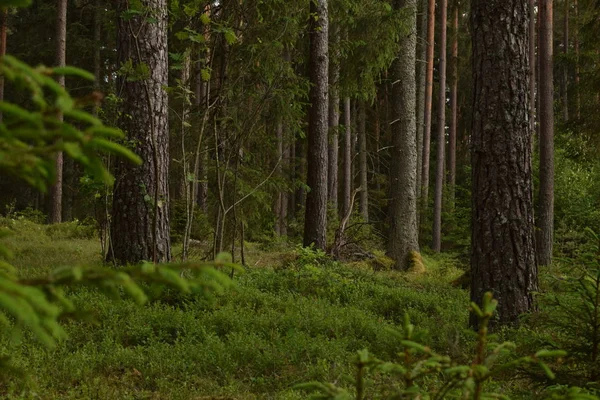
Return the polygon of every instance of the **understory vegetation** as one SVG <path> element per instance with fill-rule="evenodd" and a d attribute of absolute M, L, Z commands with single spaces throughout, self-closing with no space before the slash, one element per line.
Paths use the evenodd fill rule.
<path fill-rule="evenodd" d="M 269 245 L 269 252 L 257 243 L 248 243 L 246 272 L 234 275 L 235 287 L 221 295 L 185 295 L 173 290 L 156 292 L 148 305 L 140 307 L 125 297 L 115 301 L 92 287 L 72 289 L 69 293 L 80 313 L 63 322 L 69 338 L 50 351 L 28 335 L 7 331 L 0 343 L 4 360 L 20 378 L 5 375 L 0 390 L 4 398 L 188 399 L 192 398 L 271 399 L 306 399 L 310 395 L 299 387 L 308 382 L 330 382 L 353 393 L 355 386 L 357 352 L 365 349 L 382 361 L 401 362 L 402 333 L 408 316 L 420 342 L 430 347 L 431 351 L 450 358 L 456 366 L 472 362 L 478 335 L 467 328 L 469 293 L 459 285 L 465 266 L 455 254 L 424 255 L 426 270 L 402 273 L 386 269 L 385 257 L 377 252 L 371 260 L 349 263 L 334 262 L 322 252 L 281 243 Z M 485 390 L 516 398 L 585 398 L 582 393 L 597 393 L 598 357 L 590 357 L 598 347 L 599 331 L 586 331 L 589 310 L 595 310 L 598 319 L 600 303 L 587 296 L 600 293 L 597 261 L 589 260 L 586 267 L 565 260 L 544 273 L 544 291 L 539 296 L 540 314 L 525 317 L 520 327 L 501 330 L 493 340 L 514 342 L 517 349 L 499 358 L 501 362 L 532 354 L 541 349 L 570 351 L 568 356 L 547 360 L 557 377 L 550 381 L 542 369 L 533 365 L 505 370 L 486 383 Z M 25 215 L 0 218 L 0 225 L 13 231 L 4 243 L 15 254 L 14 263 L 23 279 L 43 275 L 62 265 L 101 265 L 100 245 L 89 225 L 76 221 L 47 227 L 32 221 Z M 404 386 L 403 380 L 392 374 L 378 373 L 364 376 L 365 398 L 380 398 Z M 440 387 L 445 375 L 434 371 L 423 378 L 423 388 Z M 587 388 L 576 393 L 565 388 L 575 385 Z"/>

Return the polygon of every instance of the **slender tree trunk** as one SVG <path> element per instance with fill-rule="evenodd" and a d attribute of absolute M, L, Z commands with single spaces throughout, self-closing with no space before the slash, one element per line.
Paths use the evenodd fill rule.
<path fill-rule="evenodd" d="M 421 196 L 422 178 L 423 152 L 423 144 L 425 124 L 425 99 L 427 83 L 426 84 L 427 68 L 427 32 L 428 25 L 427 0 L 419 0 L 418 10 L 419 10 L 418 25 L 416 70 L 417 82 L 417 143 L 417 197 L 419 200 Z"/>
<path fill-rule="evenodd" d="M 499 324 L 517 323 L 519 315 L 533 309 L 533 293 L 538 289 L 537 268 L 535 263 L 531 156 L 531 134 L 528 116 L 530 107 L 529 84 L 529 4 L 521 0 L 471 0 L 474 96 L 471 152 L 472 164 L 472 201 L 471 300 L 479 305 L 485 292 L 490 291 L 498 301 L 497 314 Z M 477 327 L 477 319 L 472 313 L 470 322 L 472 327 Z"/>
<path fill-rule="evenodd" d="M 454 207 L 456 176 L 456 148 L 457 138 L 458 116 L 458 47 L 459 25 L 459 5 L 457 0 L 454 0 L 452 8 L 452 32 L 451 69 L 451 88 L 450 97 L 451 117 L 449 133 L 448 158 L 448 181 L 450 201 L 451 207 Z"/>
<path fill-rule="evenodd" d="M 296 139 L 295 150 L 295 178 L 298 183 L 302 182 L 302 183 L 306 182 L 306 152 L 304 139 L 299 137 Z M 302 206 L 305 202 L 306 193 L 303 185 L 297 185 L 295 196 L 295 208 L 293 208 L 294 212 L 297 213 L 300 211 Z"/>
<path fill-rule="evenodd" d="M 576 60 L 575 61 L 575 79 L 576 101 L 576 116 L 579 121 L 581 117 L 581 105 L 580 82 L 580 55 L 579 32 L 579 7 L 578 0 L 574 0 L 575 18 L 576 27 L 575 30 L 574 47 Z"/>
<path fill-rule="evenodd" d="M 283 149 L 284 145 L 283 140 L 283 123 L 281 120 L 277 122 L 276 130 L 277 144 L 277 165 L 275 169 L 275 173 L 277 177 L 280 177 L 282 173 L 282 168 L 281 161 L 283 158 Z M 275 223 L 275 231 L 276 235 L 280 236 L 282 235 L 281 230 L 282 221 L 281 220 L 281 212 L 283 200 L 282 190 L 279 190 L 277 194 L 274 207 Z"/>
<path fill-rule="evenodd" d="M 103 11 L 102 4 L 102 0 L 95 0 L 94 19 L 94 73 L 95 81 L 94 86 L 95 90 L 100 90 L 101 82 L 101 47 L 102 45 L 101 40 L 102 26 L 101 22 Z M 100 108 L 99 105 L 95 105 L 93 109 L 94 116 L 97 116 Z"/>
<path fill-rule="evenodd" d="M 536 120 L 536 69 L 536 21 L 535 0 L 529 0 L 529 11 L 530 15 L 529 30 L 529 46 L 530 68 L 530 96 L 531 100 L 529 117 L 530 121 L 530 128 L 531 132 L 535 132 Z"/>
<path fill-rule="evenodd" d="M 425 94 L 424 127 L 423 138 L 422 168 L 421 175 L 421 221 L 423 221 L 427 213 L 428 204 L 429 188 L 430 155 L 431 135 L 432 110 L 433 94 L 433 78 L 435 26 L 435 0 L 428 0 L 427 40 L 427 68 Z"/>
<path fill-rule="evenodd" d="M 359 154 L 359 164 L 360 186 L 362 189 L 360 193 L 360 212 L 362 217 L 365 222 L 369 222 L 368 191 L 368 179 L 367 146 L 366 123 L 366 105 L 364 100 L 360 100 L 358 105 L 359 109 L 358 114 L 358 136 L 360 153 Z"/>
<path fill-rule="evenodd" d="M 440 24 L 439 59 L 439 87 L 438 110 L 436 173 L 434 197 L 434 210 L 432 244 L 432 248 L 434 252 L 441 252 L 441 224 L 442 204 L 444 180 L 445 154 L 446 139 L 445 134 L 446 91 L 446 58 L 447 52 L 446 48 L 447 36 L 447 0 L 442 0 L 439 2 L 440 12 Z"/>
<path fill-rule="evenodd" d="M 329 70 L 329 127 L 329 138 L 330 136 L 329 151 L 328 196 L 330 205 L 334 210 L 338 210 L 338 169 L 339 147 L 340 98 L 339 93 L 340 64 L 338 47 L 339 45 L 339 27 L 333 26 L 331 38 L 331 46 L 335 49 L 335 53 L 331 55 Z"/>
<path fill-rule="evenodd" d="M 312 85 L 309 94 L 310 99 L 307 162 L 307 184 L 311 189 L 307 195 L 305 220 L 304 245 L 308 246 L 314 243 L 315 248 L 325 250 L 326 246 L 327 208 L 328 144 L 328 67 L 329 62 L 328 47 L 328 0 L 316 0 L 310 2 L 310 42 L 309 79 Z"/>
<path fill-rule="evenodd" d="M 554 202 L 554 141 L 553 88 L 553 0 L 539 0 L 540 24 L 540 45 L 539 54 L 540 70 L 539 85 L 540 107 L 540 167 L 538 228 L 536 241 L 538 261 L 539 265 L 550 265 L 552 260 L 553 240 Z"/>
<path fill-rule="evenodd" d="M 63 155 L 60 151 L 56 156 L 55 163 L 56 181 L 50 189 L 50 204 L 49 223 L 58 223 L 62 222 L 62 209 L 63 187 Z M 66 65 L 66 37 L 67 15 L 67 0 L 58 0 L 57 7 L 56 66 L 61 67 Z M 59 75 L 57 79 L 59 85 L 65 87 L 65 76 Z M 57 118 L 62 121 L 63 117 L 61 113 Z"/>
<path fill-rule="evenodd" d="M 279 218 L 279 232 L 281 236 L 287 236 L 288 232 L 287 228 L 288 224 L 288 216 L 289 192 L 287 184 L 284 188 L 280 193 L 281 197 L 281 202 Z M 282 178 L 287 181 L 286 177 L 289 177 L 290 149 L 284 134 L 283 141 L 283 149 L 281 165 L 282 173 Z M 243 236 L 243 229 L 242 233 Z"/>
<path fill-rule="evenodd" d="M 346 215 L 351 206 L 352 178 L 352 132 L 351 109 L 351 99 L 347 96 L 344 100 L 344 123 L 345 127 L 344 148 L 344 171 L 343 202 L 342 215 Z"/>
<path fill-rule="evenodd" d="M 134 149 L 143 161 L 142 165 L 135 167 L 124 161 L 120 161 L 116 175 L 113 204 L 112 239 L 108 257 L 119 263 L 137 263 L 143 260 L 158 262 L 169 261 L 171 257 L 169 213 L 168 171 L 169 153 L 168 98 L 165 89 L 168 85 L 167 14 L 166 0 L 142 0 L 140 14 L 130 19 L 119 18 L 117 55 L 120 66 L 131 61 L 134 65 L 145 64 L 151 74 L 143 79 L 129 79 L 125 76 L 118 76 L 118 87 L 122 88 L 122 115 L 119 124 L 130 140 L 138 143 Z M 129 0 L 118 0 L 118 15 L 129 9 Z"/>
<path fill-rule="evenodd" d="M 569 122 L 568 91 L 568 64 L 566 61 L 563 66 L 562 71 L 562 76 L 561 85 L 563 105 L 563 119 L 565 122 Z M 568 55 L 569 51 L 569 0 L 564 0 L 563 33 L 563 53 L 565 56 L 565 62 Z"/>
<path fill-rule="evenodd" d="M 387 247 L 387 253 L 395 262 L 395 268 L 405 271 L 409 266 L 409 256 L 411 252 L 419 251 L 418 240 L 417 211 L 417 177 L 416 108 L 416 82 L 415 69 L 416 47 L 416 27 L 417 5 L 416 0 L 397 0 L 393 3 L 396 9 L 408 9 L 406 22 L 409 30 L 400 37 L 398 57 L 392 66 L 392 81 L 397 82 L 393 86 L 392 92 L 393 122 L 392 126 L 393 146 L 392 165 L 390 171 L 390 229 Z"/>
<path fill-rule="evenodd" d="M 289 145 L 289 171 L 291 183 L 295 186 L 298 182 L 297 171 L 296 146 L 296 141 L 292 140 Z M 289 200 L 288 209 L 288 219 L 291 221 L 295 220 L 297 212 L 296 194 L 295 192 L 290 194 L 288 200 Z"/>

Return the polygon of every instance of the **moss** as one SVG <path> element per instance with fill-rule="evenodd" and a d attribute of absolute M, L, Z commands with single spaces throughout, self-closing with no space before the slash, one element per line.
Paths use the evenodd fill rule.
<path fill-rule="evenodd" d="M 416 251 L 411 251 L 409 254 L 408 271 L 412 273 L 419 274 L 425 273 L 426 272 L 426 268 L 420 253 Z"/>

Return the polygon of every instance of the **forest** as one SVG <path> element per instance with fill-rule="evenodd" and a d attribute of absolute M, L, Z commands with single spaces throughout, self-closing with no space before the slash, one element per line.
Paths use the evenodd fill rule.
<path fill-rule="evenodd" d="M 600 0 L 0 0 L 0 397 L 7 399 L 416 399 L 555 399 L 600 400 Z"/>

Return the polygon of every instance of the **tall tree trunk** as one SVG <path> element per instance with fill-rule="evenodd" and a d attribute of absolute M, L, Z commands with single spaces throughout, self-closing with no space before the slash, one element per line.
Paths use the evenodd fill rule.
<path fill-rule="evenodd" d="M 288 218 L 289 190 L 287 184 L 284 188 L 280 193 L 281 199 L 281 203 L 279 215 L 279 232 L 281 236 L 287 236 L 288 232 Z M 283 141 L 283 148 L 281 164 L 282 174 L 282 178 L 287 181 L 286 177 L 289 177 L 290 149 L 284 134 Z M 243 236 L 243 229 L 242 234 Z"/>
<path fill-rule="evenodd" d="M 419 250 L 418 239 L 417 212 L 417 191 L 416 187 L 417 179 L 416 108 L 416 81 L 415 70 L 416 48 L 416 27 L 417 5 L 416 0 L 396 0 L 394 3 L 395 9 L 407 9 L 407 22 L 408 31 L 400 37 L 398 57 L 392 65 L 392 81 L 396 82 L 392 90 L 393 122 L 392 127 L 393 153 L 390 174 L 390 229 L 387 246 L 387 253 L 395 262 L 395 268 L 405 271 L 409 266 L 409 256 L 411 252 Z"/>
<path fill-rule="evenodd" d="M 535 132 L 536 120 L 536 68 L 536 19 L 535 0 L 529 0 L 529 11 L 530 15 L 529 28 L 529 47 L 530 69 L 530 99 L 531 97 L 529 120 L 530 118 L 530 129 L 532 133 Z"/>
<path fill-rule="evenodd" d="M 447 36 L 447 0 L 442 0 L 439 2 L 440 12 L 440 30 L 439 53 L 439 86 L 438 109 L 437 142 L 436 175 L 434 197 L 434 212 L 432 238 L 432 248 L 434 252 L 441 252 L 441 220 L 444 180 L 445 158 L 445 148 L 446 144 L 445 131 L 446 93 L 446 60 L 447 52 L 446 48 Z"/>
<path fill-rule="evenodd" d="M 136 168 L 121 160 L 117 169 L 113 200 L 112 239 L 108 257 L 119 263 L 137 263 L 144 259 L 158 262 L 169 261 L 171 257 L 169 213 L 168 174 L 169 152 L 168 98 L 165 88 L 168 84 L 167 33 L 167 0 L 142 0 L 138 16 L 128 19 L 120 18 L 118 24 L 118 36 L 117 56 L 120 65 L 130 62 L 134 65 L 146 64 L 150 75 L 143 77 L 118 76 L 118 87 L 122 88 L 122 117 L 118 123 L 129 139 L 137 143 L 135 150 L 144 162 Z M 118 0 L 118 15 L 129 9 L 129 0 Z"/>
<path fill-rule="evenodd" d="M 427 9 L 428 0 L 419 0 L 418 9 L 419 15 L 417 27 L 418 31 L 417 42 L 417 58 L 416 62 L 417 92 L 416 96 L 417 120 L 417 196 L 419 200 L 421 196 L 421 188 L 423 156 L 423 147 L 425 115 L 425 99 L 427 83 L 426 84 L 427 66 L 427 30 L 428 26 Z"/>
<path fill-rule="evenodd" d="M 454 206 L 456 178 L 456 150 L 457 136 L 458 114 L 458 47 L 459 25 L 459 7 L 458 0 L 454 0 L 452 4 L 452 39 L 451 62 L 451 86 L 450 97 L 451 117 L 449 133 L 448 156 L 448 182 L 451 208 Z"/>
<path fill-rule="evenodd" d="M 472 0 L 471 7 L 474 93 L 471 153 L 472 163 L 472 201 L 471 300 L 479 305 L 484 292 L 491 291 L 498 302 L 497 312 L 499 324 L 517 323 L 519 315 L 533 309 L 533 293 L 538 289 L 537 268 L 535 263 L 531 156 L 531 134 L 528 118 L 530 104 L 529 87 L 529 16 L 528 3 L 520 0 Z M 472 327 L 477 327 L 477 319 L 472 313 L 470 322 Z"/>
<path fill-rule="evenodd" d="M 328 196 L 330 205 L 334 210 L 338 210 L 338 169 L 339 147 L 340 98 L 339 93 L 340 64 L 338 47 L 339 45 L 339 27 L 333 26 L 331 38 L 332 46 L 335 50 L 335 53 L 331 55 L 329 69 L 329 138 L 330 136 L 329 151 Z"/>
<path fill-rule="evenodd" d="M 308 114 L 309 118 L 307 164 L 307 184 L 311 190 L 307 193 L 304 238 L 304 245 L 308 246 L 314 243 L 315 248 L 325 250 L 326 246 L 327 208 L 328 144 L 328 67 L 329 62 L 328 47 L 328 0 L 315 0 L 310 2 L 310 40 L 309 79 L 312 85 L 309 93 L 310 105 Z"/>
<path fill-rule="evenodd" d="M 540 74 L 539 78 L 540 118 L 540 165 L 539 188 L 539 206 L 536 243 L 538 260 L 539 265 L 550 265 L 552 260 L 554 215 L 554 125 L 553 102 L 554 95 L 553 86 L 553 0 L 539 0 L 540 24 L 540 45 L 539 52 Z"/>
<path fill-rule="evenodd" d="M 55 162 L 56 178 L 55 182 L 50 189 L 50 204 L 49 223 L 58 223 L 62 222 L 62 209 L 63 187 L 63 152 L 58 152 L 56 156 Z M 62 67 L 66 65 L 66 37 L 67 15 L 67 0 L 58 0 L 57 9 L 56 64 L 57 67 Z M 57 79 L 59 85 L 65 87 L 65 76 L 59 75 Z M 58 119 L 62 121 L 63 115 L 59 113 Z"/>
<path fill-rule="evenodd" d="M 569 0 L 564 0 L 563 33 L 563 53 L 565 56 L 565 62 L 562 69 L 561 89 L 562 93 L 563 119 L 565 122 L 569 122 L 568 93 L 568 65 L 567 58 L 569 51 Z"/>
<path fill-rule="evenodd" d="M 295 178 L 297 183 L 306 183 L 306 148 L 304 139 L 299 136 L 296 140 L 294 152 L 295 156 Z M 293 209 L 296 214 L 301 210 L 302 205 L 304 205 L 306 196 L 305 185 L 296 185 L 297 187 L 294 200 L 295 206 Z"/>
<path fill-rule="evenodd" d="M 275 173 L 277 177 L 281 177 L 282 173 L 282 168 L 281 161 L 283 158 L 283 151 L 284 147 L 283 136 L 283 123 L 281 120 L 276 123 L 277 152 L 277 165 L 275 169 Z M 281 212 L 283 200 L 282 190 L 279 190 L 276 197 L 273 211 L 275 216 L 275 224 L 274 228 L 276 235 L 280 236 L 282 235 L 281 230 L 282 221 L 281 220 Z"/>
<path fill-rule="evenodd" d="M 435 26 L 435 0 L 428 0 L 427 40 L 427 71 L 426 76 L 425 99 L 424 121 L 423 144 L 421 182 L 421 224 L 427 213 L 428 203 L 429 187 L 430 154 L 431 138 L 432 110 L 433 96 L 433 78 Z"/>
<path fill-rule="evenodd" d="M 574 45 L 575 55 L 575 79 L 576 101 L 576 114 L 578 121 L 581 117 L 581 106 L 580 81 L 580 55 L 579 32 L 579 7 L 578 0 L 574 0 L 575 18 L 575 22 L 576 26 L 575 31 Z"/>
<path fill-rule="evenodd" d="M 365 222 L 369 222 L 368 191 L 368 177 L 367 146 L 366 123 L 366 105 L 364 100 L 360 100 L 358 105 L 359 109 L 358 114 L 358 125 L 359 155 L 359 170 L 360 186 L 362 189 L 360 193 L 360 212 L 362 217 Z"/>
<path fill-rule="evenodd" d="M 345 128 L 344 145 L 344 169 L 343 174 L 344 178 L 343 187 L 343 202 L 342 215 L 346 215 L 351 206 L 352 178 L 352 129 L 351 106 L 351 100 L 349 96 L 344 97 L 344 124 Z"/>

